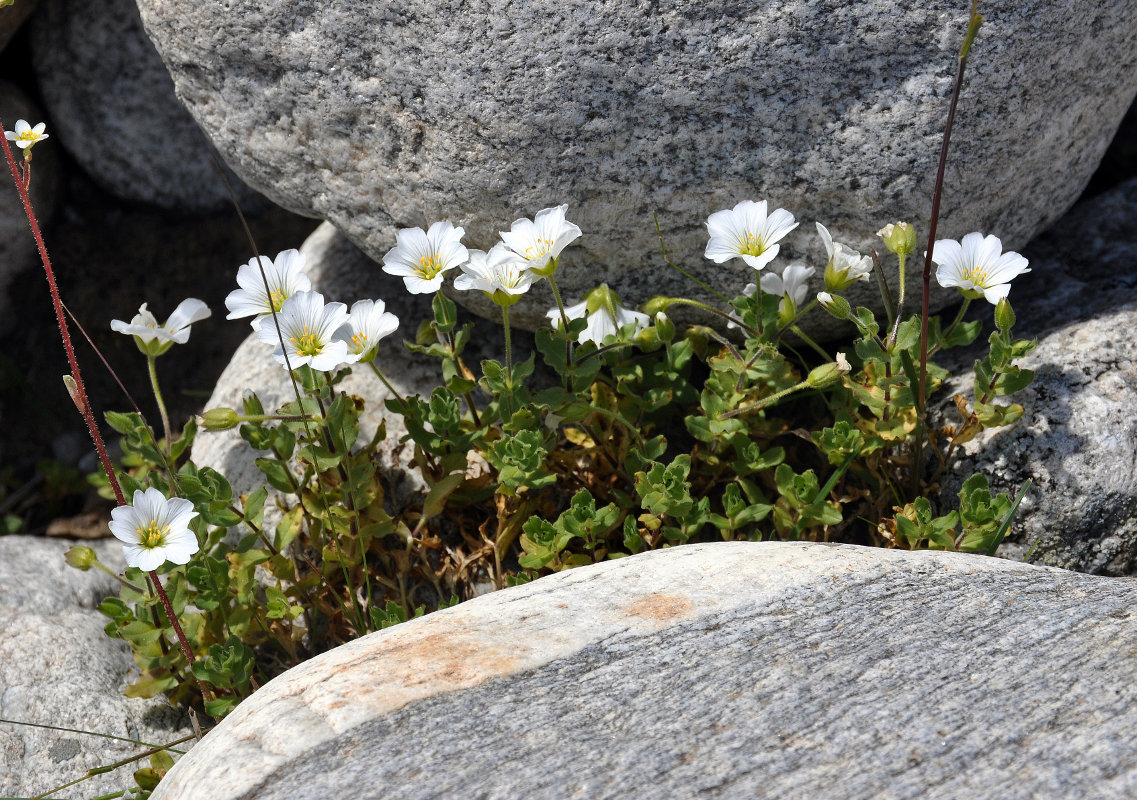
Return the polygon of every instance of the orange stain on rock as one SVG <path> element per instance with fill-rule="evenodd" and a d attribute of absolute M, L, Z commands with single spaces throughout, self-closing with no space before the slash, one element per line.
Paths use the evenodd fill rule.
<path fill-rule="evenodd" d="M 666 622 L 690 616 L 693 605 L 687 597 L 656 592 L 641 597 L 622 609 L 629 615 L 658 622 Z"/>

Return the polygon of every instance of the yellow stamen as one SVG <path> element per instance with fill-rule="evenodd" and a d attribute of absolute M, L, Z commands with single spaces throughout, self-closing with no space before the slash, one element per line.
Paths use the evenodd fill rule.
<path fill-rule="evenodd" d="M 280 312 L 284 301 L 286 298 L 282 291 L 278 289 L 273 289 L 269 294 L 270 303 L 274 311 Z"/>
<path fill-rule="evenodd" d="M 359 332 L 352 335 L 351 340 L 353 347 L 358 350 L 363 350 L 366 346 L 368 339 L 366 333 Z"/>
<path fill-rule="evenodd" d="M 962 277 L 970 281 L 975 286 L 984 287 L 987 280 L 988 275 L 987 271 L 978 266 L 976 266 L 964 271 Z"/>
<path fill-rule="evenodd" d="M 553 248 L 554 240 L 549 240 L 538 237 L 535 240 L 535 244 L 525 249 L 525 257 L 530 260 L 541 257 L 549 252 Z"/>
<path fill-rule="evenodd" d="M 433 279 L 443 268 L 440 257 L 438 253 L 420 258 L 420 266 L 416 271 L 421 278 L 428 280 Z"/>
<path fill-rule="evenodd" d="M 141 527 L 136 529 L 140 539 L 140 545 L 149 548 L 157 547 L 163 543 L 164 537 L 169 530 L 169 525 L 159 528 L 157 521 L 152 519 L 145 527 Z"/>
<path fill-rule="evenodd" d="M 313 356 L 318 355 L 322 352 L 323 346 L 316 335 L 310 332 L 308 326 L 304 326 L 304 332 L 297 337 L 290 337 L 290 342 L 294 344 L 299 355 L 308 356 Z"/>
<path fill-rule="evenodd" d="M 762 238 L 748 231 L 744 236 L 739 237 L 740 247 L 740 254 L 744 255 L 757 256 L 761 255 L 765 248 Z"/>

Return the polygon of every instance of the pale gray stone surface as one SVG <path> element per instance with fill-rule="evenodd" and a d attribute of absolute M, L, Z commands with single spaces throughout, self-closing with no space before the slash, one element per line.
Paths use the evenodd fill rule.
<path fill-rule="evenodd" d="M 1015 333 L 1020 338 L 1039 338 L 1039 347 L 1021 362 L 1036 373 L 1033 384 L 1010 399 L 1025 406 L 1024 416 L 1014 427 L 988 430 L 959 449 L 945 478 L 945 494 L 952 499 L 964 479 L 975 471 L 987 475 L 993 489 L 1013 494 L 1029 477 L 1034 482 L 1014 523 L 1007 552 L 1030 553 L 1032 561 L 1087 572 L 1127 576 L 1137 569 L 1137 313 L 1137 179 L 1076 207 L 1050 232 L 1035 240 L 1025 252 L 1035 271 L 1017 279 L 1010 297 L 1018 317 Z M 957 376 L 944 392 L 943 419 L 955 425 L 960 420 L 954 410 L 944 411 L 955 391 L 972 397 L 971 364 L 985 349 L 968 359 L 957 358 Z M 990 326 L 990 306 L 979 312 Z"/>
<path fill-rule="evenodd" d="M 131 0 L 45 0 L 32 22 L 33 64 L 43 98 L 52 118 L 51 134 L 100 185 L 117 196 L 178 211 L 199 212 L 231 208 L 228 193 L 213 160 L 213 147 L 175 96 L 172 80 L 142 28 L 137 8 Z M 265 201 L 229 172 L 235 190 L 242 204 L 264 207 Z"/>
<path fill-rule="evenodd" d="M 394 244 L 392 229 L 446 218 L 466 227 L 468 244 L 486 249 L 514 219 L 563 202 L 586 235 L 566 255 L 559 279 L 570 301 L 604 280 L 634 304 L 656 293 L 698 294 L 697 288 L 663 265 L 652 217 L 656 210 L 668 249 L 680 264 L 725 289 L 739 291 L 753 273 L 739 262 L 721 267 L 703 259 L 708 214 L 744 199 L 764 199 L 791 210 L 804 224 L 786 240 L 781 266 L 795 254 L 817 264 L 822 252 L 812 221 L 824 221 L 837 239 L 866 248 L 882 225 L 902 218 L 926 229 L 939 144 L 969 4 L 951 0 L 915 4 L 889 0 L 856 4 L 674 0 L 667 2 L 469 2 L 418 0 L 396 3 L 201 2 L 197 0 L 138 0 L 144 23 L 173 76 L 179 95 L 227 160 L 248 182 L 287 208 L 331 221 L 376 260 Z M 940 235 L 955 238 L 975 229 L 998 234 L 1014 250 L 1061 215 L 1085 185 L 1137 89 L 1137 17 L 1127 1 L 1019 0 L 985 7 L 953 136 Z M 541 283 L 514 309 L 515 324 L 536 328 L 553 299 Z M 856 301 L 876 298 L 875 287 L 862 283 Z"/>
<path fill-rule="evenodd" d="M 117 582 L 98 570 L 81 572 L 65 565 L 63 553 L 75 542 L 27 536 L 0 536 L 0 719 L 42 724 L 103 733 L 162 745 L 189 733 L 187 721 L 162 698 L 146 700 L 124 697 L 123 691 L 137 673 L 127 644 L 104 635 L 107 619 L 94 609 L 102 599 L 117 592 Z M 0 722 L 0 797 L 30 797 L 82 776 L 89 769 L 135 755 L 146 748 L 98 737 Z M 55 797 L 94 796 L 134 786 L 131 767 L 93 778 Z M 83 542 L 95 548 L 104 564 L 113 570 L 122 570 L 122 548 L 113 541 Z"/>
<path fill-rule="evenodd" d="M 271 682 L 243 704 L 171 771 L 153 798 L 441 798 L 835 798 L 1125 798 L 1137 793 L 1137 662 L 1132 653 L 1137 585 L 1126 579 L 1112 580 L 976 556 L 795 543 L 721 543 L 674 548 L 560 573 L 362 638 L 301 665 Z"/>
<path fill-rule="evenodd" d="M 35 267 L 39 262 L 36 244 L 23 206 L 16 191 L 6 160 L 0 157 L 0 175 L 3 185 L 3 200 L 0 204 L 0 335 L 8 332 L 15 322 L 7 289 L 16 276 Z M 49 138 L 33 147 L 33 178 L 29 192 L 33 207 L 42 227 L 50 222 L 58 201 L 60 184 L 59 159 L 53 148 L 56 144 L 50 137 L 54 132 L 51 120 L 47 120 Z M 0 118 L 7 130 L 13 130 L 17 119 L 24 119 L 33 126 L 45 120 L 42 110 L 16 85 L 7 81 L 0 81 Z M 18 160 L 23 159 L 22 151 L 12 145 L 13 155 Z M 0 10 L 0 16 L 11 8 Z"/>

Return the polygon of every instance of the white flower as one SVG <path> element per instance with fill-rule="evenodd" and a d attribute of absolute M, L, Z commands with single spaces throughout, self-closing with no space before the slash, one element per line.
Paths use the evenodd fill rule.
<path fill-rule="evenodd" d="M 408 292 L 415 294 L 427 294 L 438 290 L 443 282 L 443 273 L 466 262 L 469 257 L 467 248 L 460 243 L 465 230 L 446 221 L 440 221 L 432 224 L 426 233 L 420 228 L 401 229 L 398 233 L 396 245 L 384 257 L 383 272 L 403 278 Z"/>
<path fill-rule="evenodd" d="M 311 290 L 310 280 L 303 271 L 306 263 L 305 256 L 295 249 L 280 252 L 274 261 L 260 255 L 260 265 L 264 270 L 263 278 L 256 257 L 240 267 L 237 274 L 237 282 L 241 288 L 233 291 L 226 297 L 225 304 L 229 311 L 227 320 L 253 316 L 252 328 L 258 328 L 262 317 L 275 311 L 279 312 L 284 302 L 295 292 Z M 266 278 L 268 285 L 267 293 L 265 287 Z"/>
<path fill-rule="evenodd" d="M 828 259 L 824 274 L 826 290 L 839 291 L 860 280 L 867 280 L 873 268 L 871 256 L 865 256 L 843 244 L 834 242 L 826 227 L 817 221 L 816 227 L 826 250 Z"/>
<path fill-rule="evenodd" d="M 461 266 L 463 274 L 454 279 L 454 288 L 460 290 L 481 290 L 498 305 L 507 306 L 515 304 L 539 276 L 528 269 L 526 261 L 502 244 L 497 244 L 488 253 L 478 250 L 469 250 L 470 260 Z"/>
<path fill-rule="evenodd" d="M 587 318 L 587 326 L 578 336 L 579 344 L 590 340 L 600 346 L 608 336 L 618 336 L 622 327 L 634 322 L 636 334 L 648 327 L 651 318 L 646 314 L 630 310 L 620 305 L 619 298 L 605 283 L 587 295 L 585 299 L 579 303 L 564 308 L 565 314 L 570 320 Z M 561 322 L 560 311 L 555 308 L 547 311 L 547 316 L 555 326 Z"/>
<path fill-rule="evenodd" d="M 578 226 L 566 221 L 567 203 L 556 207 L 543 209 L 532 220 L 525 218 L 514 220 L 509 232 L 499 232 L 504 244 L 526 262 L 527 268 L 539 275 L 547 277 L 554 271 L 560 254 L 565 247 L 581 236 L 582 232 Z"/>
<path fill-rule="evenodd" d="M 275 345 L 273 355 L 279 363 L 294 369 L 307 364 L 314 370 L 329 371 L 343 364 L 359 361 L 361 355 L 348 352 L 348 342 L 336 337 L 337 332 L 349 322 L 350 316 L 345 305 L 337 302 L 326 304 L 321 293 L 308 291 L 295 293 L 285 301 L 276 319 L 280 327 L 280 336 L 270 319 L 257 328 L 257 337 L 265 343 Z M 282 338 L 288 350 L 288 361 L 280 345 Z"/>
<path fill-rule="evenodd" d="M 346 341 L 348 353 L 359 356 L 360 360 L 366 361 L 373 355 L 380 340 L 398 328 L 399 320 L 395 315 L 385 311 L 385 303 L 381 300 L 361 300 L 351 306 L 349 322 L 339 329 L 335 337 Z"/>
<path fill-rule="evenodd" d="M 42 122 L 33 127 L 24 119 L 19 119 L 15 124 L 15 131 L 4 131 L 6 140 L 15 142 L 17 147 L 21 149 L 29 148 L 39 141 L 50 137 L 44 132 L 46 125 Z"/>
<path fill-rule="evenodd" d="M 932 259 L 938 266 L 936 277 L 942 287 L 959 287 L 965 296 L 973 299 L 983 295 L 993 306 L 1009 294 L 1009 283 L 1014 277 L 1030 271 L 1027 259 L 1015 252 L 1001 253 L 1001 240 L 993 235 L 984 236 L 978 232 L 966 234 L 961 243 L 953 240 L 939 240 L 933 245 Z"/>
<path fill-rule="evenodd" d="M 766 293 L 781 296 L 792 304 L 794 312 L 803 305 L 809 293 L 808 280 L 815 272 L 815 268 L 798 264 L 794 264 L 785 268 L 781 276 L 774 272 L 763 273 L 760 280 L 762 291 Z"/>
<path fill-rule="evenodd" d="M 836 363 L 841 370 L 845 373 L 849 373 L 852 368 L 846 357 L 845 352 L 836 352 Z"/>
<path fill-rule="evenodd" d="M 731 210 L 717 211 L 709 217 L 706 223 L 710 237 L 704 256 L 716 263 L 723 263 L 731 258 L 740 257 L 752 268 L 760 270 L 776 257 L 780 248 L 777 242 L 798 226 L 792 214 L 784 209 L 776 209 L 767 216 L 767 202 L 741 201 Z"/>
<path fill-rule="evenodd" d="M 188 298 L 180 303 L 164 324 L 160 325 L 144 303 L 140 306 L 139 311 L 128 323 L 116 319 L 111 322 L 112 330 L 134 337 L 140 349 L 147 354 L 160 355 L 175 343 L 182 344 L 189 340 L 192 323 L 211 317 L 211 311 L 203 301 L 193 298 Z"/>
<path fill-rule="evenodd" d="M 120 506 L 112 510 L 109 527 L 113 535 L 122 542 L 127 565 L 147 571 L 155 570 L 167 560 L 175 564 L 186 564 L 199 547 L 197 537 L 188 527 L 189 520 L 198 515 L 190 501 L 180 498 L 167 498 L 157 489 L 151 487 L 144 491 L 136 490 L 131 505 Z"/>

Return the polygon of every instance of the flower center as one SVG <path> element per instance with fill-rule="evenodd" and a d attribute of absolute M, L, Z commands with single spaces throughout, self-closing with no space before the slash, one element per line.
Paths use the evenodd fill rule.
<path fill-rule="evenodd" d="M 279 289 L 273 289 L 269 294 L 270 304 L 275 312 L 280 312 L 284 301 L 286 298 L 283 292 Z"/>
<path fill-rule="evenodd" d="M 979 266 L 976 266 L 964 271 L 962 277 L 970 281 L 975 286 L 983 287 L 988 277 L 987 271 Z"/>
<path fill-rule="evenodd" d="M 39 135 L 32 130 L 28 130 L 18 134 L 17 139 L 19 141 L 29 141 L 33 142 L 38 140 Z"/>
<path fill-rule="evenodd" d="M 755 256 L 761 255 L 765 248 L 762 239 L 751 232 L 746 232 L 744 236 L 739 237 L 740 247 L 740 254 L 744 255 Z"/>
<path fill-rule="evenodd" d="M 554 244 L 554 240 L 536 237 L 534 244 L 525 249 L 525 257 L 531 260 L 545 255 L 551 250 Z"/>
<path fill-rule="evenodd" d="M 438 253 L 434 253 L 429 256 L 423 256 L 420 260 L 420 266 L 417 271 L 420 277 L 429 280 L 437 276 L 440 271 L 442 271 L 443 267 Z"/>
<path fill-rule="evenodd" d="M 162 544 L 165 533 L 169 531 L 169 526 L 159 528 L 157 521 L 152 519 L 145 527 L 141 527 L 136 530 L 140 538 L 140 545 L 149 548 L 153 548 Z"/>
<path fill-rule="evenodd" d="M 368 340 L 367 334 L 363 332 L 357 332 L 352 335 L 350 340 L 354 349 L 358 352 L 362 351 L 366 348 Z"/>
<path fill-rule="evenodd" d="M 289 338 L 296 348 L 299 355 L 306 356 L 314 356 L 319 355 L 322 351 L 322 344 L 319 340 L 316 334 L 310 332 L 308 326 L 304 326 L 304 332 L 298 336 Z"/>

